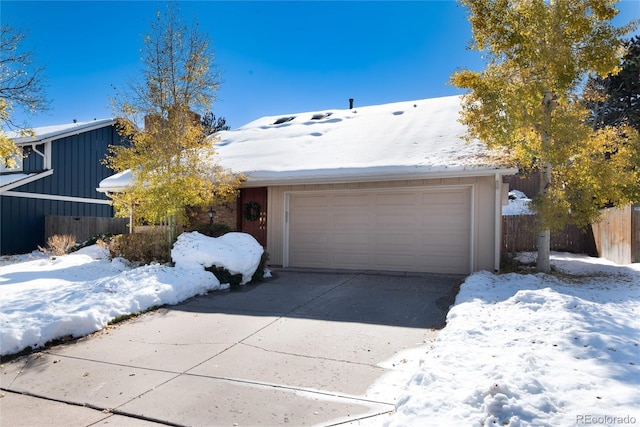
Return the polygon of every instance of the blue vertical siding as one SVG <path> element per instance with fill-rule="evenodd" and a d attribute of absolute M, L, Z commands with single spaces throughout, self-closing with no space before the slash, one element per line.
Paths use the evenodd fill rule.
<path fill-rule="evenodd" d="M 104 194 L 95 191 L 100 181 L 114 173 L 101 163 L 107 153 L 107 146 L 121 144 L 121 139 L 114 126 L 106 126 L 102 128 L 55 140 L 52 144 L 52 161 L 53 175 L 15 188 L 14 191 L 96 199 L 109 200 Z M 0 196 L 0 254 L 26 253 L 37 249 L 38 245 L 44 246 L 44 224 L 46 215 L 95 216 L 100 217 L 113 217 L 113 210 L 110 205 L 4 196 Z M 43 171 L 44 165 L 42 157 L 31 151 L 23 163 L 23 171 Z M 37 150 L 44 153 L 44 145 L 38 145 Z"/>

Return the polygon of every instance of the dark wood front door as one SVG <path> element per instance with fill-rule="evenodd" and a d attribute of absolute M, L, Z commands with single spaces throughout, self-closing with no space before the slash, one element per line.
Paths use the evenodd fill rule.
<path fill-rule="evenodd" d="M 250 234 L 265 248 L 267 241 L 267 187 L 261 187 L 259 188 L 247 188 L 241 189 L 238 208 L 239 216 L 239 227 L 240 231 Z"/>

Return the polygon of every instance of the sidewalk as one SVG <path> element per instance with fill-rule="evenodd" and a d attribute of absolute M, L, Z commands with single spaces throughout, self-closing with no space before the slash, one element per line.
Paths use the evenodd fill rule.
<path fill-rule="evenodd" d="M 273 279 L 235 291 L 216 292 L 152 312 L 79 340 L 4 363 L 0 371 L 0 426 L 139 426 L 162 425 L 235 426 L 272 425 L 380 425 L 394 409 L 395 403 L 412 371 L 402 360 L 402 351 L 422 346 L 433 340 L 444 322 L 447 306 L 453 302 L 453 292 L 463 277 L 431 275 L 396 275 L 276 270 Z"/>

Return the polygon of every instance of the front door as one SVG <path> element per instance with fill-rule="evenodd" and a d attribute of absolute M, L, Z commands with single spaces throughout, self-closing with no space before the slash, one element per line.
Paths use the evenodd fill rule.
<path fill-rule="evenodd" d="M 261 187 L 259 188 L 244 188 L 240 190 L 239 207 L 238 205 L 240 231 L 251 235 L 264 247 L 266 247 L 267 233 L 267 187 Z"/>

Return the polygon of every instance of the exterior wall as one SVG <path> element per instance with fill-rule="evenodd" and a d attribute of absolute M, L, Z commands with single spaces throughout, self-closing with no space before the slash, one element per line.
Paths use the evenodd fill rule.
<path fill-rule="evenodd" d="M 472 235 L 473 255 L 473 271 L 484 270 L 494 271 L 495 261 L 495 179 L 492 175 L 487 177 L 474 177 L 431 179 L 332 184 L 293 185 L 268 187 L 268 226 L 267 249 L 269 253 L 271 265 L 278 266 L 283 264 L 285 245 L 285 219 L 286 193 L 293 191 L 346 190 L 353 189 L 426 187 L 448 185 L 472 185 L 473 209 L 472 215 L 473 221 Z"/>
<path fill-rule="evenodd" d="M 105 202 L 109 200 L 104 194 L 96 191 L 99 182 L 114 173 L 100 162 L 107 155 L 107 146 L 120 144 L 121 139 L 113 125 L 101 128 L 59 139 L 52 142 L 51 157 L 53 174 L 39 180 L 14 188 L 11 192 L 31 193 L 37 195 L 44 195 L 49 199 L 4 195 L 0 197 L 0 254 L 22 253 L 32 251 L 45 244 L 45 215 L 58 215 L 108 217 L 113 216 L 113 208 Z M 42 157 L 31 151 L 23 163 L 23 172 L 42 170 L 43 166 Z M 92 202 L 56 200 L 56 196 L 98 200 L 98 203 Z M 42 145 L 36 147 L 40 152 L 44 149 Z"/>
<path fill-rule="evenodd" d="M 224 224 L 228 226 L 233 230 L 237 230 L 238 228 L 237 224 L 238 220 L 237 208 L 236 203 L 230 203 L 226 204 L 220 204 L 212 206 L 212 207 L 215 212 L 214 223 L 219 224 Z M 205 224 L 209 224 L 208 208 L 206 209 L 193 208 L 189 213 L 190 226 L 193 226 Z"/>

